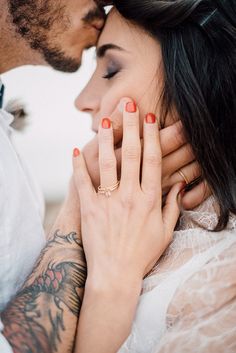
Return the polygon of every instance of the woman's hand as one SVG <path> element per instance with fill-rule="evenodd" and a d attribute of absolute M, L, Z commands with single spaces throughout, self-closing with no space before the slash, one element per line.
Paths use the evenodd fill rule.
<path fill-rule="evenodd" d="M 160 131 L 160 140 L 162 152 L 162 193 L 164 194 L 168 193 L 172 186 L 179 182 L 184 181 L 183 174 L 185 177 L 189 184 L 201 176 L 201 171 L 199 166 L 195 159 L 190 146 L 187 142 L 183 132 L 183 128 L 181 122 L 179 121 L 165 128 Z M 95 189 L 100 183 L 100 175 L 98 155 L 99 156 L 98 135 L 95 136 L 85 147 L 83 151 L 83 155 L 85 159 L 87 168 Z M 121 144 L 123 133 L 122 114 L 119 108 L 127 99 L 123 98 L 112 114 L 111 117 L 113 127 L 115 151 L 117 162 L 117 166 L 118 176 L 120 176 L 121 166 L 121 157 L 122 151 Z M 211 193 L 205 181 L 202 181 L 189 191 L 183 196 L 182 204 L 184 209 L 193 209 L 204 201 Z M 141 137 L 141 144 L 143 144 L 143 140 Z"/>
<path fill-rule="evenodd" d="M 80 317 L 75 352 L 84 353 L 109 353 L 116 352 L 129 334 L 141 289 L 142 279 L 161 256 L 172 239 L 173 232 L 179 216 L 178 196 L 184 185 L 180 183 L 174 186 L 169 193 L 165 207 L 162 210 L 162 156 L 159 133 L 156 119 L 152 114 L 148 114 L 144 123 L 143 141 L 144 149 L 141 163 L 141 145 L 139 135 L 139 113 L 134 103 L 129 101 L 123 114 L 123 125 L 124 129 L 122 151 L 121 179 L 118 187 L 117 182 L 117 163 L 114 150 L 113 131 L 110 119 L 104 119 L 99 129 L 99 166 L 101 178 L 101 187 L 100 192 L 96 192 L 88 173 L 83 155 L 75 148 L 73 161 L 74 171 L 74 178 L 80 199 L 81 209 L 81 220 L 83 244 L 87 262 L 88 272 L 84 298 Z M 142 163 L 142 172 L 140 177 Z"/>
<path fill-rule="evenodd" d="M 123 269 L 121 272 L 121 264 L 126 273 L 126 277 L 142 279 L 160 257 L 172 239 L 173 231 L 179 216 L 179 209 L 177 196 L 183 186 L 183 182 L 175 185 L 169 193 L 165 207 L 162 210 L 162 155 L 156 117 L 151 114 L 147 115 L 143 128 L 143 142 L 144 146 L 142 166 L 142 176 L 140 180 L 141 145 L 139 135 L 139 114 L 133 102 L 129 102 L 126 106 L 123 123 L 124 131 L 122 149 L 122 160 L 120 185 L 116 190 L 112 191 L 110 197 L 96 192 L 90 178 L 82 155 L 74 158 L 74 166 L 75 180 L 81 203 L 81 220 L 83 243 L 88 266 L 88 277 L 92 276 L 93 280 L 100 280 L 104 283 L 105 279 L 119 278 L 123 277 Z M 113 140 L 113 131 L 110 119 L 106 118 L 102 122 L 99 131 L 99 161 L 101 181 L 101 187 L 106 188 L 111 187 L 117 183 L 117 166 Z"/>

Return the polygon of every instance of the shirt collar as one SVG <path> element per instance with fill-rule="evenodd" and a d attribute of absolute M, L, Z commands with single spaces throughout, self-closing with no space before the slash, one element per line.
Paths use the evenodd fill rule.
<path fill-rule="evenodd" d="M 0 79 L 0 109 L 1 109 L 3 105 L 4 91 L 5 88 L 1 80 L 1 77 Z"/>

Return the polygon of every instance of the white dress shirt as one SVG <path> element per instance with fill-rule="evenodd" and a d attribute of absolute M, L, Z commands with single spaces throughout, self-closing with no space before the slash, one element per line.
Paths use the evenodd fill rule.
<path fill-rule="evenodd" d="M 42 220 L 43 214 L 43 202 L 35 183 L 30 175 L 28 168 L 19 156 L 14 147 L 11 140 L 11 124 L 13 117 L 1 108 L 0 110 L 0 313 L 3 311 L 7 304 L 22 286 L 26 278 L 32 270 L 41 250 L 45 244 L 45 237 Z M 12 352 L 11 348 L 1 333 L 0 334 L 0 352 L 5 353 Z M 0 332 L 3 326 L 0 318 Z"/>

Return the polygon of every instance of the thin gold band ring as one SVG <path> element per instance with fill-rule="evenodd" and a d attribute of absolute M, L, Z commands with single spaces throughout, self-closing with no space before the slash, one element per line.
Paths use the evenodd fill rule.
<path fill-rule="evenodd" d="M 189 180 L 188 179 L 185 175 L 182 170 L 178 170 L 178 174 L 183 178 L 187 185 L 189 184 Z"/>

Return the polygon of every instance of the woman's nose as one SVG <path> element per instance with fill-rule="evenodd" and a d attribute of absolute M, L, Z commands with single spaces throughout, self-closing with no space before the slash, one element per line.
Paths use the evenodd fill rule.
<path fill-rule="evenodd" d="M 90 93 L 86 87 L 79 95 L 76 99 L 75 101 L 75 105 L 78 110 L 92 114 L 96 113 L 99 107 L 99 100 L 96 94 L 92 93 L 90 90 Z"/>
<path fill-rule="evenodd" d="M 91 112 L 89 111 L 93 108 L 91 108 L 91 104 L 88 104 L 86 97 L 86 96 L 83 91 L 82 91 L 76 99 L 75 101 L 75 105 L 78 110 L 84 112 Z"/>

